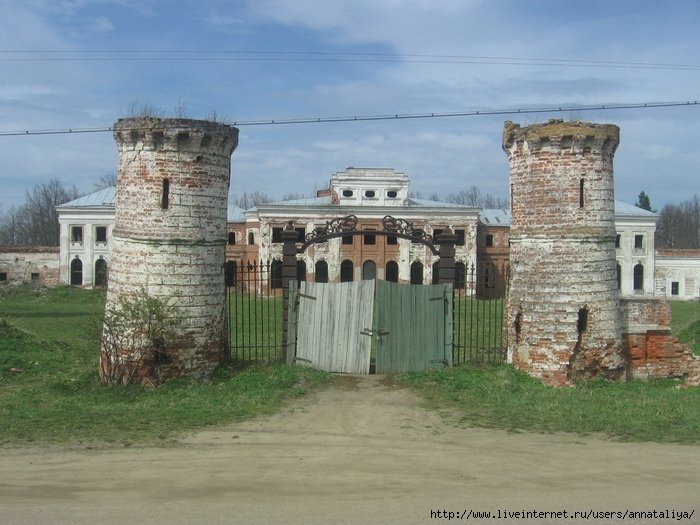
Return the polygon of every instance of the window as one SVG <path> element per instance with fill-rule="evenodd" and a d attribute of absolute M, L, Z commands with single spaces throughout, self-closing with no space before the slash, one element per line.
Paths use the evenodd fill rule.
<path fill-rule="evenodd" d="M 398 238 L 395 236 L 390 235 L 386 237 L 386 244 L 389 245 L 397 245 L 398 243 Z"/>
<path fill-rule="evenodd" d="M 620 264 L 617 264 L 616 266 L 617 280 L 617 289 L 620 290 L 621 290 L 622 273 Z"/>
<path fill-rule="evenodd" d="M 343 190 L 342 194 L 343 196 L 349 198 L 349 197 L 353 197 L 354 193 L 352 190 Z"/>
<path fill-rule="evenodd" d="M 353 236 L 351 235 L 346 235 L 342 237 L 342 244 L 345 245 L 352 245 L 353 243 Z"/>
<path fill-rule="evenodd" d="M 621 235 L 619 234 L 617 234 L 615 240 L 615 248 L 620 248 L 621 244 Z"/>
<path fill-rule="evenodd" d="M 584 179 L 582 178 L 580 179 L 579 188 L 579 206 L 580 208 L 584 208 L 585 201 L 584 200 Z"/>
<path fill-rule="evenodd" d="M 326 261 L 318 261 L 315 265 L 315 282 L 320 283 L 328 283 L 328 265 Z"/>
<path fill-rule="evenodd" d="M 163 209 L 168 209 L 169 205 L 169 189 L 170 183 L 169 179 L 164 179 L 162 182 L 162 186 L 161 207 Z"/>
<path fill-rule="evenodd" d="M 363 235 L 365 245 L 375 245 L 376 243 L 376 235 L 374 234 L 367 234 L 367 233 Z"/>
<path fill-rule="evenodd" d="M 228 232 L 228 244 L 231 245 L 235 245 L 236 243 L 235 236 L 235 232 Z"/>
<path fill-rule="evenodd" d="M 282 289 L 282 261 L 278 260 L 274 260 L 271 265 L 270 270 L 270 285 L 272 289 Z"/>
<path fill-rule="evenodd" d="M 95 273 L 94 282 L 95 286 L 103 287 L 107 286 L 107 262 L 103 258 L 99 258 L 95 263 Z"/>
<path fill-rule="evenodd" d="M 0 272 L 0 282 L 7 281 L 8 275 L 6 272 Z"/>
<path fill-rule="evenodd" d="M 71 241 L 74 242 L 83 242 L 83 227 L 81 226 L 73 226 L 71 229 Z"/>
<path fill-rule="evenodd" d="M 377 193 L 373 190 L 366 190 L 364 194 L 366 198 L 374 198 L 376 194 Z"/>
<path fill-rule="evenodd" d="M 643 248 L 643 242 L 644 236 L 642 235 L 635 235 L 634 240 L 634 247 L 635 249 L 639 249 Z"/>
<path fill-rule="evenodd" d="M 493 247 L 493 235 L 491 234 L 487 234 L 485 238 L 485 246 L 488 247 Z"/>
<path fill-rule="evenodd" d="M 433 231 L 433 239 L 437 241 L 437 237 L 445 230 L 438 228 L 434 228 Z"/>
<path fill-rule="evenodd" d="M 464 263 L 460 262 L 456 262 L 455 265 L 455 286 L 454 284 L 455 289 L 465 289 L 466 273 L 466 267 Z"/>
<path fill-rule="evenodd" d="M 305 232 L 305 228 L 298 227 L 294 230 L 298 233 L 297 240 L 299 242 L 304 242 L 306 234 Z"/>
<path fill-rule="evenodd" d="M 635 291 L 643 291 L 644 271 L 643 264 L 639 263 L 634 266 L 633 273 L 633 286 Z"/>
<path fill-rule="evenodd" d="M 281 227 L 273 227 L 272 230 L 272 243 L 283 243 L 281 235 L 283 230 L 283 228 Z"/>
<path fill-rule="evenodd" d="M 107 241 L 107 227 L 105 226 L 97 226 L 95 230 L 95 238 L 96 242 L 101 243 L 106 243 Z"/>
<path fill-rule="evenodd" d="M 581 308 L 578 313 L 577 330 L 580 336 L 587 331 L 588 326 L 588 322 L 589 312 L 587 308 Z"/>
<path fill-rule="evenodd" d="M 432 284 L 438 284 L 439 282 L 439 261 L 436 261 L 432 266 Z"/>
<path fill-rule="evenodd" d="M 349 282 L 353 281 L 353 276 L 354 270 L 352 261 L 346 260 L 341 263 L 340 276 L 341 282 Z"/>
<path fill-rule="evenodd" d="M 399 269 L 398 264 L 394 261 L 389 261 L 386 265 L 385 273 L 385 277 L 386 281 L 394 282 L 397 283 L 399 275 Z"/>
<path fill-rule="evenodd" d="M 416 261 L 411 264 L 410 269 L 410 283 L 414 284 L 423 285 L 423 263 Z"/>
<path fill-rule="evenodd" d="M 82 267 L 82 261 L 77 257 L 71 261 L 70 270 L 70 284 L 79 286 L 83 284 Z"/>
<path fill-rule="evenodd" d="M 387 191 L 387 197 L 390 198 L 397 198 L 397 194 L 398 195 L 396 190 L 391 190 Z"/>
<path fill-rule="evenodd" d="M 456 229 L 455 232 L 456 237 L 457 235 L 456 245 L 459 246 L 464 246 L 465 244 L 465 230 L 461 229 Z"/>
<path fill-rule="evenodd" d="M 250 245 L 254 245 L 255 243 L 254 234 L 253 232 L 249 232 L 248 235 L 248 244 Z"/>
<path fill-rule="evenodd" d="M 495 288 L 496 284 L 496 269 L 494 263 L 490 263 L 485 266 L 484 277 L 484 282 L 485 288 L 490 289 Z"/>
<path fill-rule="evenodd" d="M 376 265 L 374 261 L 369 260 L 364 262 L 362 269 L 362 280 L 372 280 L 376 279 Z"/>
<path fill-rule="evenodd" d="M 40 274 L 36 272 L 32 272 L 30 275 L 30 277 L 31 281 L 36 282 L 38 282 L 40 278 Z"/>
<path fill-rule="evenodd" d="M 306 262 L 302 260 L 298 260 L 297 263 L 297 281 L 302 282 L 302 281 L 306 281 L 306 275 L 307 271 Z"/>
<path fill-rule="evenodd" d="M 227 261 L 225 267 L 225 282 L 227 287 L 236 287 L 237 277 L 237 266 L 235 261 Z"/>
<path fill-rule="evenodd" d="M 679 282 L 675 281 L 671 282 L 671 295 L 674 296 L 678 296 L 679 294 Z"/>

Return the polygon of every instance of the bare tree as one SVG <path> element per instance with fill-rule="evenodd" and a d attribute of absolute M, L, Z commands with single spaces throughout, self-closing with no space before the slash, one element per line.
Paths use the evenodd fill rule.
<path fill-rule="evenodd" d="M 116 173 L 112 172 L 110 173 L 106 173 L 100 176 L 100 177 L 93 185 L 93 189 L 96 191 L 104 189 L 109 187 L 116 186 Z"/>
<path fill-rule="evenodd" d="M 67 188 L 57 179 L 53 179 L 47 183 L 36 184 L 31 191 L 26 191 L 26 202 L 18 208 L 13 207 L 0 217 L 0 237 L 3 243 L 12 244 L 55 246 L 59 245 L 60 235 L 58 217 L 56 206 L 76 198 L 80 195 L 76 187 Z"/>
<path fill-rule="evenodd" d="M 273 201 L 267 194 L 263 192 L 255 191 L 253 192 L 244 192 L 240 194 L 233 194 L 231 198 L 231 203 L 240 208 L 246 210 L 258 205 L 258 204 Z"/>
<path fill-rule="evenodd" d="M 684 249 L 700 249 L 700 196 L 696 193 L 691 200 L 682 202 L 678 205 L 666 204 L 659 213 L 659 219 L 655 238 L 657 247 L 661 248 Z"/>
<path fill-rule="evenodd" d="M 302 193 L 295 192 L 292 192 L 288 193 L 282 194 L 281 201 L 285 201 L 303 199 L 308 197 Z"/>

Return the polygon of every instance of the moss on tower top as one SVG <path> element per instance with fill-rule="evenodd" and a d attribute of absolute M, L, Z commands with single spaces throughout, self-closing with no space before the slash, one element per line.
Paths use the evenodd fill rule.
<path fill-rule="evenodd" d="M 502 144 L 504 150 L 508 150 L 515 142 L 526 142 L 530 143 L 555 142 L 560 141 L 564 138 L 570 138 L 574 140 L 583 140 L 589 142 L 605 143 L 610 146 L 616 147 L 619 143 L 619 127 L 611 124 L 600 124 L 578 121 L 565 121 L 561 119 L 551 119 L 547 123 L 535 124 L 523 128 L 518 124 L 508 120 L 504 124 Z"/>

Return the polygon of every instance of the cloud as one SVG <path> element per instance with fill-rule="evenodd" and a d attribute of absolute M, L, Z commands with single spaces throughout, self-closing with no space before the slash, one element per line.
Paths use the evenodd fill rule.
<path fill-rule="evenodd" d="M 114 26 L 109 18 L 102 16 L 95 19 L 94 23 L 90 29 L 94 32 L 108 32 L 114 30 Z"/>

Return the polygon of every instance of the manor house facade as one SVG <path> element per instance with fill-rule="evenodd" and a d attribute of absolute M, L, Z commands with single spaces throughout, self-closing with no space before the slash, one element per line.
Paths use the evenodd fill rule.
<path fill-rule="evenodd" d="M 476 267 L 476 278 L 483 290 L 502 295 L 500 284 L 508 273 L 510 217 L 509 210 L 489 209 L 411 198 L 409 194 L 410 179 L 403 173 L 389 168 L 350 168 L 332 175 L 328 188 L 319 191 L 315 197 L 289 201 L 264 203 L 248 210 L 229 206 L 227 260 L 234 264 L 265 261 L 280 261 L 282 257 L 281 231 L 290 220 L 301 238 L 332 219 L 352 215 L 358 218 L 357 228 L 367 233 L 360 236 L 333 239 L 311 246 L 299 256 L 298 271 L 300 278 L 321 282 L 335 282 L 373 278 L 416 284 L 428 284 L 434 281 L 436 257 L 425 245 L 371 233 L 382 229 L 382 219 L 387 215 L 405 220 L 433 236 L 448 228 L 457 235 L 455 259 L 458 272 L 466 272 Z M 620 296 L 651 296 L 684 299 L 700 299 L 700 253 L 696 250 L 655 250 L 654 237 L 658 215 L 616 200 L 615 205 L 616 251 Z M 91 286 L 106 284 L 113 230 L 115 188 L 107 188 L 57 207 L 61 228 L 60 265 L 60 283 Z M 0 256 L 0 280 L 8 275 Z"/>

